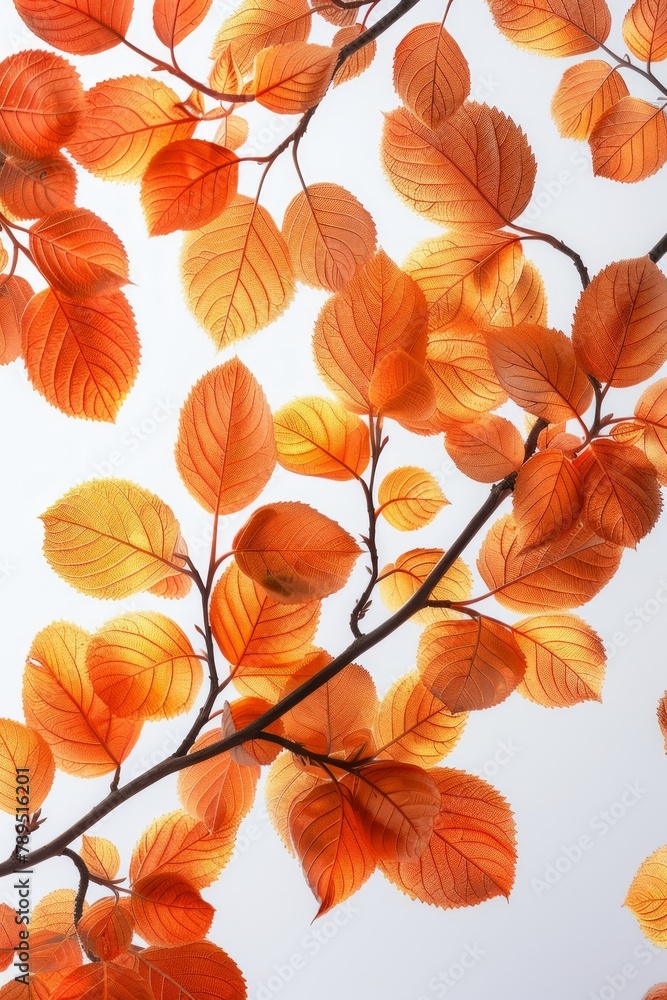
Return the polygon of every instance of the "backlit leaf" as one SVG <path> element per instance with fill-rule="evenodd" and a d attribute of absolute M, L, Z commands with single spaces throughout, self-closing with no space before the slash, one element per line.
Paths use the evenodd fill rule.
<path fill-rule="evenodd" d="M 623 36 L 626 44 L 630 51 L 642 61 L 650 63 L 661 61 L 667 58 L 667 6 L 663 0 L 635 0 L 625 16 L 623 23 Z"/>
<path fill-rule="evenodd" d="M 446 428 L 445 439 L 445 446 L 447 453 L 459 470 L 475 481 L 488 483 L 497 482 L 521 467 L 524 459 L 524 444 L 517 428 L 512 422 L 495 415 L 482 414 L 474 423 L 452 423 Z"/>
<path fill-rule="evenodd" d="M 448 502 L 434 477 L 424 469 L 414 466 L 403 466 L 387 474 L 380 484 L 378 492 L 379 511 L 392 526 L 401 531 L 415 530 L 431 522 L 439 512 Z"/>
<path fill-rule="evenodd" d="M 186 811 L 202 822 L 210 833 L 220 832 L 232 823 L 237 824 L 245 816 L 252 806 L 260 771 L 259 766 L 240 766 L 228 751 L 201 763 L 195 764 L 179 772 L 178 781 L 179 798 Z M 206 732 L 194 743 L 191 753 L 219 742 L 223 737 L 222 731 L 215 729 Z"/>
<path fill-rule="evenodd" d="M 51 1000 L 154 1000 L 154 996 L 147 984 L 137 972 L 114 963 L 101 962 L 85 965 L 71 973 L 63 980 L 52 995 Z"/>
<path fill-rule="evenodd" d="M 629 92 L 625 82 L 619 71 L 603 60 L 587 60 L 570 67 L 565 71 L 551 105 L 552 114 L 560 133 L 563 137 L 583 140 L 587 139 L 603 114 L 622 98 L 628 96 Z"/>
<path fill-rule="evenodd" d="M 172 874 L 154 874 L 139 879 L 133 884 L 131 900 L 133 914 L 139 935 L 150 945 L 175 945 L 199 941 L 205 937 L 210 927 L 215 911 L 191 884 Z"/>
<path fill-rule="evenodd" d="M 140 951 L 136 956 L 138 970 L 149 984 L 152 996 L 165 1000 L 245 1000 L 247 994 L 243 977 L 235 962 L 221 949 L 209 941 L 199 941 L 185 946 L 162 948 L 153 947 Z"/>
<path fill-rule="evenodd" d="M 370 459 L 370 445 L 368 428 L 365 423 L 337 402 L 324 398 L 312 396 L 296 399 L 283 407 L 274 414 L 274 426 L 276 442 L 277 458 L 280 465 L 292 472 L 339 481 L 344 481 L 358 478 L 365 470 Z"/>
<path fill-rule="evenodd" d="M 117 848 L 110 840 L 100 837 L 83 834 L 82 843 L 79 853 L 86 864 L 90 872 L 99 878 L 107 880 L 113 880 L 117 877 L 120 867 L 120 856 Z"/>
<path fill-rule="evenodd" d="M 204 823 L 179 809 L 156 819 L 143 833 L 133 851 L 129 873 L 130 879 L 133 883 L 150 874 L 173 874 L 186 881 L 196 888 L 203 888 L 215 881 L 230 859 L 234 845 L 238 822 L 230 823 L 218 832 L 209 833 Z"/>
<path fill-rule="evenodd" d="M 256 57 L 251 91 L 260 105 L 272 111 L 282 114 L 292 114 L 304 112 L 319 103 L 329 85 L 337 56 L 336 50 L 331 47 L 299 41 L 294 41 L 272 46 L 261 50 Z"/>
<path fill-rule="evenodd" d="M 663 948 L 667 942 L 667 847 L 662 847 L 649 856 L 641 865 L 629 889 L 624 905 L 628 906 L 638 921 L 643 934 L 651 941 Z"/>
<path fill-rule="evenodd" d="M 434 386 L 427 369 L 403 350 L 395 350 L 384 356 L 375 367 L 369 386 L 369 401 L 379 416 L 390 417 L 399 421 L 406 420 L 426 420 L 432 416 L 436 407 L 436 398 Z"/>
<path fill-rule="evenodd" d="M 7 969 L 14 961 L 16 956 L 15 947 L 20 945 L 21 941 L 19 935 L 20 926 L 15 922 L 16 911 L 10 908 L 6 903 L 1 903 L 0 908 L 0 971 Z M 11 810 L 14 814 L 15 800 Z"/>
<path fill-rule="evenodd" d="M 658 721 L 665 745 L 665 751 L 667 754 L 667 692 L 661 699 L 658 705 L 658 712 L 657 710 Z"/>
<path fill-rule="evenodd" d="M 437 430 L 445 430 L 452 421 L 468 422 L 477 421 L 481 415 L 501 405 L 507 399 L 507 395 L 496 376 L 483 335 L 474 326 L 455 324 L 454 328 L 433 332 L 429 337 L 426 360 L 426 365 L 431 375 L 436 391 L 436 411 L 431 422 Z"/>
<path fill-rule="evenodd" d="M 52 287 L 66 296 L 77 298 L 97 295 L 115 290 L 129 281 L 127 254 L 121 241 L 109 225 L 87 209 L 74 208 L 50 214 L 30 228 L 30 248 L 37 267 Z"/>
<path fill-rule="evenodd" d="M 344 62 L 334 75 L 332 86 L 336 87 L 349 80 L 357 77 L 367 70 L 374 59 L 377 49 L 376 39 L 371 39 L 346 58 Z M 336 33 L 332 41 L 332 47 L 339 51 L 346 46 L 356 42 L 368 29 L 361 24 L 355 24 L 342 28 Z"/>
<path fill-rule="evenodd" d="M 625 182 L 636 182 L 651 176 L 667 162 L 667 118 L 661 105 L 657 106 L 639 98 L 627 95 L 607 110 L 597 123 L 590 136 L 594 175 Z"/>
<path fill-rule="evenodd" d="M 571 615 L 545 615 L 521 620 L 513 626 L 513 635 L 526 660 L 526 670 L 517 690 L 528 699 L 546 707 L 564 707 L 588 700 L 600 701 L 605 667 L 605 654 L 603 644 L 592 628 L 578 617 Z"/>
<path fill-rule="evenodd" d="M 393 612 L 398 610 L 419 588 L 444 555 L 444 551 L 440 549 L 424 549 L 418 548 L 405 553 L 398 557 L 395 562 L 385 566 L 380 575 L 379 591 L 384 603 Z M 430 596 L 432 600 L 461 602 L 472 596 L 472 574 L 465 562 L 459 557 L 432 590 Z M 448 614 L 440 609 L 426 608 L 414 614 L 414 620 L 425 624 L 440 619 Z"/>
<path fill-rule="evenodd" d="M 21 277 L 14 275 L 9 277 L 0 286 L 0 365 L 5 365 L 17 359 L 21 355 L 22 343 L 21 330 L 22 318 L 28 303 L 33 295 L 33 290 L 27 281 Z"/>
<path fill-rule="evenodd" d="M 595 50 L 600 42 L 605 42 L 611 27 L 611 15 L 605 0 L 488 0 L 497 27 L 513 42 L 520 47 L 536 51 L 545 56 L 557 57 L 577 55 Z"/>
<path fill-rule="evenodd" d="M 129 900 L 112 896 L 108 896 L 97 901 L 90 906 L 77 925 L 77 930 L 84 948 L 104 961 L 111 961 L 131 945 L 134 932 L 134 923 Z"/>
<path fill-rule="evenodd" d="M 291 709 L 283 717 L 285 734 L 288 738 L 315 753 L 346 756 L 352 742 L 349 738 L 359 734 L 359 745 L 368 741 L 375 718 L 378 704 L 375 686 L 370 675 L 364 668 L 354 664 L 350 664 Z"/>
<path fill-rule="evenodd" d="M 235 12 L 224 21 L 215 39 L 212 56 L 216 57 L 226 45 L 231 45 L 237 62 L 244 73 L 252 69 L 254 58 L 261 50 L 295 41 L 305 41 L 310 33 L 311 15 L 308 0 L 244 0 Z"/>
<path fill-rule="evenodd" d="M 667 379 L 660 379 L 649 386 L 642 394 L 635 408 L 636 423 L 629 425 L 631 435 L 629 443 L 641 448 L 655 469 L 662 485 L 667 485 Z M 615 435 L 621 441 L 625 440 L 622 432 L 628 425 L 620 424 L 614 428 Z"/>
<path fill-rule="evenodd" d="M 226 704 L 222 714 L 222 735 L 226 737 L 231 736 L 253 723 L 272 707 L 271 703 L 259 697 L 247 696 Z M 282 747 L 275 743 L 259 738 L 245 741 L 230 751 L 233 758 L 239 765 L 266 765 L 272 763 L 281 752 Z M 283 736 L 284 730 L 282 720 L 278 719 L 266 727 L 263 731 L 272 735 Z"/>
<path fill-rule="evenodd" d="M 297 765 L 295 756 L 287 752 L 280 755 L 269 770 L 265 788 L 266 807 L 270 819 L 284 845 L 291 854 L 295 854 L 289 829 L 289 815 L 292 804 L 299 798 L 303 799 L 316 785 L 324 783 L 325 773 L 320 771 L 321 777 L 311 772 L 315 769 L 305 770 Z"/>
<path fill-rule="evenodd" d="M 13 0 L 18 12 L 31 31 L 49 44 L 75 55 L 94 54 L 107 50 L 119 44 L 126 35 L 133 12 L 133 0 Z"/>
<path fill-rule="evenodd" d="M 9 719 L 0 719 L 0 809 L 12 815 L 22 813 L 34 813 L 41 807 L 52 786 L 55 769 L 53 757 L 50 747 L 38 731 Z M 19 796 L 28 800 L 27 802 L 18 802 Z"/>
<path fill-rule="evenodd" d="M 211 0 L 154 0 L 153 11 L 153 24 L 155 32 L 160 41 L 169 48 L 173 48 L 197 28 L 206 16 L 211 6 Z"/>
<path fill-rule="evenodd" d="M 452 714 L 423 684 L 418 671 L 405 675 L 394 683 L 381 702 L 377 722 L 378 755 L 402 762 L 425 767 L 436 765 L 454 748 L 463 732 L 467 719 L 467 713 Z"/>
<path fill-rule="evenodd" d="M 6 210 L 15 218 L 21 220 L 36 218 L 65 209 L 73 205 L 77 186 L 77 178 L 75 169 L 65 157 L 55 152 L 49 158 L 33 160 L 20 159 L 16 157 L 7 157 L 0 171 L 0 199 Z"/>
<path fill-rule="evenodd" d="M 419 25 L 411 30 L 397 46 L 394 62 L 394 85 L 403 102 L 427 127 L 435 129 L 459 108 L 470 92 L 470 72 L 466 58 L 455 40 L 445 29 L 443 25 L 434 22 Z"/>
<path fill-rule="evenodd" d="M 561 451 L 550 449 L 533 456 L 520 468 L 513 492 L 514 517 L 518 527 L 518 540 L 528 549 L 553 540 L 572 528 L 580 513 L 583 500 L 583 483 L 577 467 Z"/>

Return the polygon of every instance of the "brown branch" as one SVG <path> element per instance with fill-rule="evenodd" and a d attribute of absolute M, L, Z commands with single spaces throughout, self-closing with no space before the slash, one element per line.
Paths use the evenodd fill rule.
<path fill-rule="evenodd" d="M 371 560 L 369 579 L 366 587 L 357 602 L 350 616 L 350 628 L 356 639 L 362 634 L 359 628 L 359 622 L 364 616 L 368 608 L 368 603 L 378 580 L 379 572 L 379 558 L 376 539 L 377 529 L 377 521 L 374 498 L 374 489 L 379 459 L 382 451 L 382 423 L 380 418 L 374 420 L 372 412 L 369 416 L 372 451 L 372 459 L 371 470 L 368 483 L 360 479 L 365 496 L 368 520 L 368 535 L 365 541 Z"/>
<path fill-rule="evenodd" d="M 75 897 L 74 910 L 74 923 L 78 932 L 78 925 L 83 915 L 83 910 L 85 902 L 85 898 L 90 884 L 90 873 L 86 864 L 81 856 L 70 849 L 66 848 L 61 851 L 61 855 L 69 858 L 76 867 L 80 877 L 79 886 Z M 99 958 L 87 950 L 82 940 L 81 942 L 84 952 L 91 962 L 99 962 Z"/>
<path fill-rule="evenodd" d="M 665 234 L 655 245 L 649 252 L 647 257 L 656 264 L 667 252 L 667 234 Z"/>

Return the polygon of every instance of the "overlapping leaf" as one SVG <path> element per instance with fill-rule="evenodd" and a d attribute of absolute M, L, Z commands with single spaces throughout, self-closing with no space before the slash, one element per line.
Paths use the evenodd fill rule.
<path fill-rule="evenodd" d="M 251 808 L 260 771 L 259 766 L 239 765 L 227 751 L 201 763 L 194 764 L 179 773 L 178 788 L 180 801 L 190 815 L 201 821 L 210 833 L 219 833 L 231 824 L 238 824 Z M 192 748 L 192 752 L 211 746 L 223 738 L 223 732 L 213 729 L 200 736 Z"/>
<path fill-rule="evenodd" d="M 8 156 L 0 170 L 0 199 L 6 210 L 17 219 L 22 220 L 41 217 L 53 212 L 61 211 L 73 205 L 77 186 L 77 178 L 75 169 L 65 157 L 57 152 L 46 158 L 26 160 Z"/>
<path fill-rule="evenodd" d="M 260 105 L 279 114 L 294 114 L 304 112 L 318 104 L 328 88 L 337 58 L 337 51 L 332 47 L 300 41 L 292 41 L 262 49 L 256 56 L 251 91 Z"/>
<path fill-rule="evenodd" d="M 515 44 L 551 57 L 572 56 L 595 50 L 600 42 L 605 42 L 611 27 L 611 15 L 605 0 L 488 0 L 497 27 Z"/>
<path fill-rule="evenodd" d="M 592 628 L 578 617 L 571 615 L 540 615 L 517 622 L 513 627 L 514 638 L 526 660 L 526 671 L 518 687 L 520 694 L 545 707 L 564 707 L 588 700 L 600 701 L 605 667 L 605 654 L 603 644 Z"/>
<path fill-rule="evenodd" d="M 376 725 L 377 730 L 378 756 L 387 757 L 397 761 L 424 767 L 431 767 L 439 763 L 456 745 L 464 730 L 468 713 L 452 714 L 422 683 L 419 673 L 415 671 L 400 678 L 393 684 L 381 702 Z"/>
<path fill-rule="evenodd" d="M 551 105 L 552 114 L 560 132 L 563 137 L 584 140 L 588 138 L 602 116 L 624 97 L 628 96 L 629 92 L 625 82 L 619 71 L 603 60 L 586 60 L 571 67 L 564 73 Z"/>
<path fill-rule="evenodd" d="M 245 1000 L 247 994 L 243 977 L 235 962 L 220 948 L 208 941 L 199 941 L 189 945 L 164 948 L 153 947 L 140 951 L 136 956 L 138 970 L 148 983 L 153 997 L 159 997 L 164 1000 Z"/>
<path fill-rule="evenodd" d="M 0 364 L 4 365 L 12 362 L 20 356 L 22 348 L 22 340 L 21 331 L 23 314 L 33 294 L 32 288 L 24 278 L 12 274 L 0 286 Z"/>
<path fill-rule="evenodd" d="M 86 103 L 82 86 L 77 72 L 68 61 L 55 54 L 37 49 L 23 51 L 0 61 L 0 144 L 4 152 L 20 158 L 41 158 L 57 151 L 70 140 L 79 127 Z"/>
<path fill-rule="evenodd" d="M 153 25 L 157 36 L 163 44 L 172 49 L 187 37 L 203 21 L 211 6 L 211 0 L 155 0 L 153 7 Z"/>
<path fill-rule="evenodd" d="M 553 540 L 571 529 L 577 520 L 583 504 L 583 481 L 577 466 L 568 459 L 563 452 L 556 449 L 549 449 L 534 456 L 520 468 L 513 492 L 514 515 L 518 528 L 518 540 L 528 549 Z"/>
<path fill-rule="evenodd" d="M 623 36 L 626 44 L 632 53 L 642 61 L 652 63 L 664 60 L 667 56 L 667 6 L 663 0 L 635 0 L 625 16 L 623 23 Z"/>
<path fill-rule="evenodd" d="M 470 71 L 465 57 L 454 38 L 446 31 L 443 25 L 434 22 L 419 25 L 411 30 L 397 46 L 394 62 L 394 85 L 399 95 L 408 108 L 429 128 L 435 129 L 457 110 L 467 97 L 470 90 Z"/>
<path fill-rule="evenodd" d="M 277 459 L 280 465 L 292 472 L 339 481 L 355 479 L 363 474 L 370 459 L 370 443 L 367 425 L 337 402 L 324 398 L 312 396 L 297 399 L 283 407 L 274 414 L 274 427 L 276 443 Z"/>
<path fill-rule="evenodd" d="M 445 553 L 440 549 L 427 549 L 419 548 L 407 552 L 398 557 L 395 562 L 385 566 L 380 575 L 379 589 L 383 601 L 390 611 L 397 611 L 420 587 Z M 464 601 L 472 595 L 472 576 L 469 568 L 463 560 L 458 558 L 430 592 L 430 599 L 437 601 Z M 433 608 L 425 608 L 414 615 L 415 620 L 425 624 L 448 615 L 448 612 Z"/>
<path fill-rule="evenodd" d="M 215 881 L 230 859 L 233 850 L 239 819 L 215 832 L 209 832 L 205 824 L 182 810 L 177 810 L 158 818 L 143 832 L 133 851 L 129 873 L 131 882 L 135 882 L 151 874 L 173 874 L 186 881 L 196 888 L 203 888 Z"/>
<path fill-rule="evenodd" d="M 590 136 L 594 174 L 621 182 L 636 182 L 651 176 L 667 162 L 667 120 L 662 105 L 655 105 L 637 97 L 625 96 L 605 112 L 598 121 Z"/>
<path fill-rule="evenodd" d="M 133 12 L 133 0 L 45 0 L 15 0 L 15 5 L 19 14 L 30 29 L 47 43 L 76 55 L 87 55 L 102 52 L 118 45 L 127 32 Z"/>
<path fill-rule="evenodd" d="M 36 264 L 44 277 L 54 289 L 69 297 L 88 297 L 115 290 L 129 281 L 127 254 L 121 241 L 109 225 L 93 213 L 85 209 L 74 208 L 50 214 L 30 228 L 30 249 Z"/>
<path fill-rule="evenodd" d="M 445 447 L 448 454 L 459 470 L 477 482 L 497 482 L 520 468 L 524 459 L 524 444 L 517 428 L 512 422 L 492 414 L 483 414 L 473 423 L 453 423 L 446 427 L 445 438 Z"/>
<path fill-rule="evenodd" d="M 55 769 L 53 755 L 49 746 L 39 732 L 10 719 L 0 719 L 0 747 L 2 751 L 0 758 L 0 809 L 13 815 L 21 813 L 34 813 L 41 807 L 52 786 Z M 27 802 L 20 802 L 18 797 L 27 798 Z"/>

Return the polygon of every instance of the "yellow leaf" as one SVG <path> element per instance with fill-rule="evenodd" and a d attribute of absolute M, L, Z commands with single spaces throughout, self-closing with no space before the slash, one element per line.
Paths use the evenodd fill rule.
<path fill-rule="evenodd" d="M 423 684 L 417 671 L 402 677 L 393 684 L 381 702 L 377 722 L 378 756 L 425 767 L 436 765 L 454 748 L 463 732 L 468 716 L 466 712 L 453 715 Z"/>
<path fill-rule="evenodd" d="M 448 502 L 434 477 L 424 469 L 414 466 L 403 466 L 389 473 L 380 484 L 378 495 L 380 506 L 378 510 L 393 527 L 401 531 L 415 530 L 431 522 L 439 512 Z"/>
<path fill-rule="evenodd" d="M 662 847 L 649 856 L 641 865 L 629 889 L 625 903 L 637 918 L 642 931 L 649 940 L 662 947 L 667 946 L 667 847 Z"/>
<path fill-rule="evenodd" d="M 526 698 L 546 707 L 567 707 L 586 700 L 600 701 L 605 667 L 605 652 L 601 640 L 588 624 L 574 615 L 545 615 L 520 620 L 513 627 L 514 637 L 526 660 L 526 670 L 517 690 Z"/>
<path fill-rule="evenodd" d="M 444 551 L 440 549 L 414 549 L 399 556 L 396 561 L 385 566 L 380 575 L 379 589 L 382 600 L 390 611 L 395 612 L 417 591 L 444 555 Z M 432 600 L 443 601 L 461 602 L 472 596 L 472 574 L 465 562 L 459 557 L 432 590 L 430 596 Z M 446 609 L 426 608 L 414 614 L 414 620 L 426 624 L 451 615 Z"/>
<path fill-rule="evenodd" d="M 337 57 L 337 51 L 331 47 L 299 41 L 292 41 L 262 49 L 255 59 L 254 77 L 250 88 L 259 104 L 274 112 L 282 114 L 292 114 L 304 112 L 319 103 L 329 85 Z"/>
<path fill-rule="evenodd" d="M 293 401 L 274 413 L 274 424 L 278 461 L 280 465 L 292 472 L 340 481 L 352 480 L 361 476 L 368 464 L 370 457 L 370 447 L 368 427 L 364 422 L 337 402 L 318 397 L 304 397 Z"/>

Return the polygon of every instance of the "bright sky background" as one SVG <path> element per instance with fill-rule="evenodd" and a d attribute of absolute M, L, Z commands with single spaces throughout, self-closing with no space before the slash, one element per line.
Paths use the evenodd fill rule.
<path fill-rule="evenodd" d="M 667 954 L 648 947 L 622 899 L 641 860 L 667 841 L 667 763 L 655 718 L 656 702 L 667 686 L 667 519 L 625 561 L 610 587 L 582 611 L 608 644 L 610 662 L 603 703 L 549 712 L 516 697 L 471 719 L 459 746 L 445 763 L 485 775 L 511 802 L 518 826 L 519 860 L 516 885 L 509 902 L 499 899 L 465 910 L 444 911 L 409 901 L 378 874 L 339 912 L 310 926 L 316 907 L 299 869 L 268 825 L 261 796 L 243 828 L 236 858 L 205 896 L 219 908 L 211 936 L 235 958 L 248 978 L 250 1000 L 339 1000 L 421 1000 L 453 995 L 459 1000 L 511 997 L 515 1000 L 610 1000 L 618 994 L 636 1000 L 654 983 L 667 978 Z M 20 677 L 34 634 L 52 620 L 71 619 L 92 630 L 124 608 L 154 608 L 173 615 L 196 641 L 197 598 L 170 604 L 142 595 L 121 604 L 84 598 L 55 576 L 42 557 L 40 512 L 78 482 L 109 473 L 132 479 L 159 494 L 175 510 L 194 559 L 206 560 L 210 521 L 181 484 L 172 461 L 178 409 L 195 380 L 231 353 L 220 356 L 184 306 L 178 274 L 179 235 L 147 240 L 135 187 L 97 181 L 83 174 L 78 201 L 112 223 L 128 246 L 133 284 L 127 291 L 137 315 L 143 351 L 141 373 L 114 426 L 71 420 L 53 409 L 32 390 L 19 363 L 0 371 L 3 480 L 0 526 L 0 599 L 4 673 L 2 714 L 21 718 Z M 548 112 L 551 96 L 568 61 L 542 59 L 514 48 L 496 32 L 484 0 L 455 0 L 448 25 L 471 62 L 474 97 L 496 105 L 524 127 L 540 164 L 533 207 L 524 223 L 554 233 L 579 249 L 593 274 L 612 260 L 645 254 L 667 228 L 665 172 L 632 187 L 592 178 L 586 147 L 560 138 Z M 300 149 L 306 181 L 336 181 L 351 190 L 375 216 L 381 245 L 399 264 L 417 241 L 438 231 L 401 204 L 383 176 L 377 150 L 383 114 L 398 103 L 391 84 L 392 50 L 411 25 L 441 18 L 443 0 L 426 0 L 381 40 L 372 70 L 326 97 Z M 290 310 L 268 329 L 237 345 L 237 353 L 259 378 L 274 409 L 294 396 L 324 392 L 312 362 L 309 337 L 324 295 L 301 287 Z M 439 439 L 409 437 L 394 426 L 384 468 L 421 463 L 438 475 L 451 504 L 429 528 L 408 536 L 380 528 L 381 563 L 416 545 L 448 545 L 487 492 L 454 472 Z M 275 498 L 306 500 L 359 534 L 365 528 L 360 489 L 277 472 L 259 503 Z M 167 780 L 104 821 L 96 832 L 117 841 L 128 863 L 133 843 L 152 818 L 177 807 L 175 780 Z M 532 243 L 526 249 L 542 270 L 548 292 L 550 323 L 568 331 L 579 290 L 573 265 L 550 248 Z M 46 812 L 45 836 L 58 832 L 104 794 L 106 783 L 59 776 Z M 381 692 L 413 666 L 418 630 L 411 624 L 364 660 Z M 362 558 L 347 589 L 326 604 L 319 641 L 335 654 L 348 643 L 347 616 L 367 577 Z M 147 727 L 124 771 L 130 776 L 173 751 L 188 723 L 183 719 Z M 87 86 L 111 76 L 150 72 L 145 62 L 119 47 L 100 56 L 75 60 Z M 233 3 L 222 0 L 183 50 L 182 64 L 204 80 L 213 32 Z M 0 2 L 0 56 L 38 45 L 16 16 L 11 0 Z M 250 145 L 264 155 L 287 134 L 293 122 L 260 110 L 252 119 Z M 279 220 L 297 185 L 287 156 L 271 173 L 263 201 Z M 34 895 L 77 882 L 69 861 L 47 863 L 34 878 Z M 138 0 L 131 39 L 155 52 L 148 0 Z M 584 836 L 589 848 L 546 888 L 548 866 L 566 869 L 568 849 Z M 0 817 L 2 856 L 11 851 L 11 818 Z M 615 393 L 615 413 L 631 412 L 635 393 Z M 620 49 L 620 21 L 626 5 L 612 0 L 615 46 Z M 221 544 L 234 535 L 242 516 L 225 521 Z M 255 179 L 248 171 L 241 189 L 253 195 Z M 385 614 L 377 601 L 368 623 Z M 634 94 L 654 97 L 636 85 L 627 75 Z"/>

